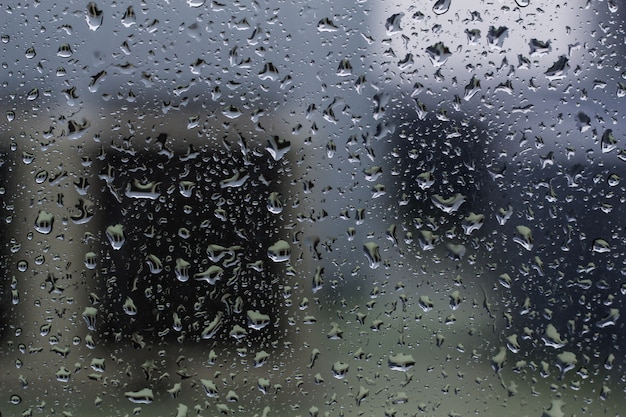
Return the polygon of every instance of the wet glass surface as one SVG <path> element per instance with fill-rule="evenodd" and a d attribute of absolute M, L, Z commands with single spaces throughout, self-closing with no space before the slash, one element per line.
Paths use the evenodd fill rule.
<path fill-rule="evenodd" d="M 196 416 L 521 416 L 620 415 L 626 389 L 623 311 L 626 292 L 624 205 L 624 99 L 626 91 L 624 8 L 620 1 L 343 1 L 308 3 L 274 1 L 228 2 L 189 0 L 185 2 L 16 2 L 1 5 L 0 190 L 2 233 L 0 304 L 0 412 L 10 416 Z"/>

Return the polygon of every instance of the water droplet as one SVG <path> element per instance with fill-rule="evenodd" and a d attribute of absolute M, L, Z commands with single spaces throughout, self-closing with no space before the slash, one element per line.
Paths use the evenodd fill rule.
<path fill-rule="evenodd" d="M 181 258 L 177 258 L 176 260 L 176 264 L 175 269 L 174 267 L 176 277 L 180 282 L 184 282 L 188 281 L 189 277 L 189 269 L 191 265 L 189 262 Z"/>
<path fill-rule="evenodd" d="M 181 181 L 179 184 L 179 188 L 180 194 L 184 197 L 188 198 L 192 196 L 193 189 L 194 189 L 196 185 L 195 182 L 191 181 Z"/>
<path fill-rule="evenodd" d="M 29 47 L 25 52 L 25 56 L 27 59 L 31 59 L 35 57 L 36 56 L 36 52 L 34 47 Z"/>
<path fill-rule="evenodd" d="M 355 397 L 356 405 L 359 406 L 361 405 L 362 401 L 368 397 L 370 391 L 364 387 L 360 386 L 359 390 Z"/>
<path fill-rule="evenodd" d="M 538 57 L 546 55 L 551 51 L 551 46 L 550 41 L 542 41 L 534 38 L 529 42 L 530 52 L 530 56 L 534 57 Z"/>
<path fill-rule="evenodd" d="M 463 100 L 467 101 L 471 100 L 481 89 L 480 82 L 474 75 L 465 87 L 464 91 L 464 95 Z"/>
<path fill-rule="evenodd" d="M 617 149 L 617 145 L 618 141 L 613 134 L 612 129 L 606 129 L 601 138 L 601 145 L 602 153 L 607 153 Z"/>
<path fill-rule="evenodd" d="M 545 344 L 556 349 L 563 347 L 566 343 L 566 341 L 562 339 L 560 334 L 555 327 L 555 326 L 550 323 L 546 327 L 544 335 L 542 338 Z"/>
<path fill-rule="evenodd" d="M 391 35 L 402 31 L 401 24 L 401 20 L 404 15 L 404 13 L 396 13 L 398 14 L 394 14 L 387 19 L 385 23 L 385 27 L 386 29 L 387 35 Z"/>
<path fill-rule="evenodd" d="M 207 269 L 203 272 L 194 274 L 194 279 L 198 281 L 205 281 L 211 285 L 215 285 L 217 281 L 222 279 L 224 273 L 224 269 L 216 265 L 212 265 Z"/>
<path fill-rule="evenodd" d="M 155 182 L 141 181 L 137 179 L 133 179 L 132 183 L 128 183 L 126 188 L 125 195 L 130 198 L 143 199 L 147 199 L 156 200 L 160 195 L 158 188 L 161 182 Z"/>
<path fill-rule="evenodd" d="M 136 16 L 135 14 L 132 6 L 128 6 L 122 18 L 122 23 L 125 27 L 129 27 L 135 24 L 136 22 Z"/>
<path fill-rule="evenodd" d="M 487 37 L 488 44 L 490 48 L 495 49 L 501 49 L 503 45 L 504 41 L 508 36 L 508 28 L 504 26 L 501 26 L 497 28 L 493 27 L 495 26 L 490 26 Z"/>
<path fill-rule="evenodd" d="M 268 211 L 274 214 L 279 214 L 282 212 L 283 208 L 283 203 L 281 198 L 281 194 L 277 192 L 271 192 L 267 200 L 267 204 L 266 206 L 268 210 Z"/>
<path fill-rule="evenodd" d="M 270 317 L 267 315 L 261 313 L 257 310 L 248 310 L 247 313 L 248 323 L 248 327 L 257 330 L 263 329 L 265 327 L 270 323 Z"/>
<path fill-rule="evenodd" d="M 338 30 L 338 28 L 330 18 L 326 17 L 320 20 L 317 25 L 317 30 L 320 32 L 334 32 Z"/>
<path fill-rule="evenodd" d="M 230 119 L 235 119 L 241 116 L 243 113 L 242 111 L 233 105 L 230 105 L 230 106 L 222 110 L 222 114 L 226 117 Z"/>
<path fill-rule="evenodd" d="M 205 339 L 209 339 L 213 337 L 221 327 L 222 323 L 223 314 L 220 310 L 211 322 L 205 327 L 201 333 L 201 338 Z"/>
<path fill-rule="evenodd" d="M 314 294 L 320 290 L 321 290 L 324 285 L 324 268 L 319 265 L 315 267 L 315 274 L 313 274 L 313 281 L 311 290 L 312 290 Z"/>
<path fill-rule="evenodd" d="M 95 330 L 95 328 L 97 317 L 97 308 L 93 307 L 90 306 L 85 308 L 82 314 L 83 318 L 85 321 L 89 330 Z"/>
<path fill-rule="evenodd" d="M 25 260 L 19 260 L 17 263 L 17 267 L 18 271 L 23 272 L 27 271 L 28 267 L 28 262 Z"/>
<path fill-rule="evenodd" d="M 492 366 L 495 372 L 500 372 L 506 360 L 506 348 L 504 347 L 499 347 L 499 351 L 496 355 L 491 358 Z"/>
<path fill-rule="evenodd" d="M 457 211 L 462 204 L 466 201 L 466 197 L 458 192 L 454 196 L 446 198 L 436 194 L 431 197 L 431 200 L 436 207 L 449 214 Z"/>
<path fill-rule="evenodd" d="M 382 260 L 379 249 L 379 245 L 374 242 L 368 242 L 364 244 L 363 249 L 365 255 L 369 263 L 370 268 L 375 269 L 379 267 Z"/>
<path fill-rule="evenodd" d="M 54 215 L 41 209 L 39 213 L 37 218 L 35 222 L 35 230 L 40 233 L 47 234 L 51 233 L 54 221 Z"/>
<path fill-rule="evenodd" d="M 572 352 L 565 351 L 558 354 L 557 357 L 557 366 L 560 370 L 562 375 L 568 371 L 574 368 L 574 367 L 578 362 L 576 355 Z"/>
<path fill-rule="evenodd" d="M 29 101 L 33 101 L 37 99 L 39 96 L 39 92 L 38 88 L 32 88 L 34 89 L 30 90 L 27 96 L 27 100 Z"/>
<path fill-rule="evenodd" d="M 424 312 L 428 312 L 433 309 L 434 305 L 429 296 L 425 295 L 423 295 L 419 297 L 418 305 L 421 307 Z"/>
<path fill-rule="evenodd" d="M 124 395 L 130 401 L 134 403 L 141 404 L 151 404 L 154 400 L 154 395 L 152 389 L 148 388 L 145 388 L 138 391 L 133 391 L 125 392 Z"/>
<path fill-rule="evenodd" d="M 153 254 L 149 254 L 146 258 L 146 262 L 148 265 L 148 269 L 150 269 L 150 273 L 155 274 L 156 274 L 160 273 L 163 269 L 163 263 L 157 256 Z"/>
<path fill-rule="evenodd" d="M 444 14 L 449 11 L 449 9 L 451 4 L 451 0 L 437 0 L 437 1 L 433 6 L 433 11 L 436 15 L 440 15 Z"/>
<path fill-rule="evenodd" d="M 281 138 L 277 136 L 271 136 L 267 141 L 267 145 L 265 148 L 275 161 L 277 161 L 283 157 L 288 152 L 291 147 L 291 142 L 285 139 Z"/>
<path fill-rule="evenodd" d="M 105 370 L 105 359 L 103 358 L 93 358 L 91 361 L 90 366 L 94 371 L 99 372 L 104 372 Z"/>
<path fill-rule="evenodd" d="M 439 67 L 443 65 L 449 58 L 452 54 L 447 46 L 444 45 L 443 42 L 438 42 L 433 45 L 426 48 L 426 51 L 429 57 L 431 62 L 434 67 Z"/>
<path fill-rule="evenodd" d="M 336 361 L 332 366 L 331 370 L 334 377 L 338 379 L 344 379 L 347 374 L 349 370 L 349 365 L 346 363 L 340 361 Z"/>
<path fill-rule="evenodd" d="M 569 59 L 565 55 L 561 55 L 558 60 L 553 63 L 553 64 L 544 74 L 549 81 L 561 80 L 565 78 L 567 70 L 569 67 Z"/>
<path fill-rule="evenodd" d="M 22 154 L 22 161 L 25 162 L 23 163 L 28 165 L 30 164 L 34 161 L 35 157 L 35 155 L 31 153 L 24 151 Z"/>
<path fill-rule="evenodd" d="M 513 239 L 515 243 L 517 243 L 525 249 L 529 251 L 533 249 L 533 243 L 534 239 L 533 238 L 531 229 L 526 226 L 518 225 L 516 227 L 517 235 Z"/>
<path fill-rule="evenodd" d="M 205 0 L 187 0 L 187 4 L 189 7 L 196 8 L 203 6 L 205 4 Z"/>
<path fill-rule="evenodd" d="M 126 314 L 130 316 L 133 316 L 137 314 L 137 308 L 132 298 L 128 297 L 127 297 L 125 302 L 123 305 L 123 309 Z"/>
<path fill-rule="evenodd" d="M 280 240 L 268 248 L 267 255 L 272 261 L 277 262 L 285 262 L 289 260 L 291 255 L 291 250 L 290 246 L 288 242 L 284 240 Z"/>
<path fill-rule="evenodd" d="M 474 230 L 479 230 L 482 226 L 484 224 L 485 216 L 481 214 L 476 214 L 471 212 L 468 216 L 464 218 L 462 225 L 463 230 L 466 235 L 470 235 Z"/>
<path fill-rule="evenodd" d="M 563 412 L 562 408 L 565 404 L 563 400 L 559 399 L 553 399 L 555 400 L 551 400 L 551 404 L 549 408 L 543 412 L 542 417 L 564 417 L 565 413 Z"/>
<path fill-rule="evenodd" d="M 111 245 L 114 250 L 118 250 L 122 247 L 125 242 L 124 227 L 122 224 L 112 225 L 107 227 L 105 233 Z"/>
<path fill-rule="evenodd" d="M 73 51 L 70 45 L 66 43 L 59 46 L 57 53 L 57 56 L 64 58 L 68 58 L 72 56 L 73 52 Z"/>
<path fill-rule="evenodd" d="M 388 365 L 390 369 L 398 371 L 406 372 L 413 367 L 416 363 L 412 355 L 408 354 L 398 353 L 400 354 L 390 355 L 388 358 Z"/>
<path fill-rule="evenodd" d="M 600 253 L 607 253 L 611 251 L 611 248 L 609 244 L 606 240 L 599 238 L 598 238 L 593 241 L 592 250 L 593 252 Z"/>
<path fill-rule="evenodd" d="M 347 59 L 342 59 L 339 64 L 336 74 L 339 76 L 350 76 L 352 73 L 352 66 L 349 60 Z"/>
<path fill-rule="evenodd" d="M 258 75 L 258 77 L 262 80 L 268 80 L 275 81 L 279 79 L 279 72 L 275 65 L 273 63 L 269 62 L 270 63 L 265 63 L 264 67 Z"/>
<path fill-rule="evenodd" d="M 95 2 L 90 2 L 87 6 L 86 15 L 85 13 L 85 18 L 90 30 L 95 31 L 102 25 L 103 21 L 103 14 L 102 10 L 99 10 Z"/>
<path fill-rule="evenodd" d="M 71 140 L 76 140 L 81 138 L 88 130 L 91 125 L 88 120 L 83 120 L 82 122 L 78 122 L 73 120 L 69 120 L 68 125 L 67 138 Z"/>
<path fill-rule="evenodd" d="M 46 170 L 42 170 L 38 172 L 37 172 L 35 176 L 35 181 L 37 184 L 41 184 L 45 182 L 47 180 L 48 176 L 48 172 Z"/>
<path fill-rule="evenodd" d="M 499 208 L 496 217 L 497 220 L 500 225 L 504 225 L 511 217 L 513 213 L 513 208 L 510 204 L 507 208 Z"/>
<path fill-rule="evenodd" d="M 87 252 L 85 255 L 84 259 L 84 263 L 87 269 L 88 269 L 92 270 L 96 268 L 97 264 L 97 257 L 96 253 L 92 252 Z"/>
<path fill-rule="evenodd" d="M 420 244 L 420 248 L 424 251 L 431 250 L 435 248 L 435 244 L 439 241 L 439 236 L 434 234 L 430 231 L 426 230 L 420 230 L 419 232 L 418 243 Z"/>

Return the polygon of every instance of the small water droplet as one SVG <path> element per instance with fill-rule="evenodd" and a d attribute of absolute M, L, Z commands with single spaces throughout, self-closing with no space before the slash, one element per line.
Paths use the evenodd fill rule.
<path fill-rule="evenodd" d="M 25 52 L 25 56 L 27 59 L 31 59 L 35 57 L 36 56 L 36 52 L 34 47 L 29 47 Z"/>

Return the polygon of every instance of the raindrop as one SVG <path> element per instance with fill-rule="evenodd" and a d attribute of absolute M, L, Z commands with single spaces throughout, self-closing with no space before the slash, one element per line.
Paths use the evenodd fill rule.
<path fill-rule="evenodd" d="M 212 265 L 205 271 L 200 273 L 194 274 L 194 279 L 198 281 L 205 281 L 211 285 L 215 285 L 217 281 L 222 279 L 224 273 L 224 269 L 216 265 Z"/>
<path fill-rule="evenodd" d="M 57 56 L 64 58 L 68 58 L 72 56 L 73 52 L 70 45 L 66 43 L 59 46 L 57 53 Z"/>
<path fill-rule="evenodd" d="M 47 234 L 51 233 L 54 221 L 54 215 L 41 209 L 39 213 L 37 218 L 35 222 L 35 230 L 40 233 Z"/>
<path fill-rule="evenodd" d="M 388 358 L 388 365 L 390 369 L 398 371 L 406 372 L 413 367 L 416 363 L 412 355 L 399 353 L 400 354 L 390 355 Z"/>
<path fill-rule="evenodd" d="M 120 224 L 115 224 L 117 225 L 112 225 L 107 227 L 105 233 L 111 245 L 114 250 L 120 250 L 124 243 L 125 243 L 124 226 Z"/>
<path fill-rule="evenodd" d="M 103 21 L 103 14 L 102 10 L 99 10 L 95 2 L 90 2 L 87 6 L 86 15 L 85 13 L 85 18 L 90 30 L 95 31 L 102 25 Z"/>
<path fill-rule="evenodd" d="M 124 396 L 130 401 L 134 403 L 141 404 L 151 404 L 154 400 L 154 395 L 152 389 L 145 388 L 138 391 L 133 391 L 125 392 Z"/>
<path fill-rule="evenodd" d="M 446 13 L 449 9 L 451 4 L 451 0 L 437 0 L 433 7 L 433 12 L 438 15 L 441 15 Z"/>
<path fill-rule="evenodd" d="M 501 49 L 503 45 L 504 41 L 508 36 L 508 28 L 504 26 L 501 26 L 497 28 L 493 27 L 495 26 L 490 26 L 487 37 L 488 44 L 490 48 L 495 49 Z"/>
<path fill-rule="evenodd" d="M 365 255 L 369 263 L 370 268 L 375 269 L 379 267 L 382 260 L 380 253 L 378 244 L 374 242 L 368 242 L 364 244 L 363 249 Z"/>
<path fill-rule="evenodd" d="M 391 35 L 402 31 L 401 24 L 401 20 L 404 15 L 404 13 L 396 13 L 398 14 L 394 14 L 387 19 L 385 23 L 385 28 L 388 35 Z"/>
<path fill-rule="evenodd" d="M 85 321 L 89 330 L 95 330 L 96 321 L 97 317 L 97 309 L 93 307 L 90 306 L 85 308 L 82 314 L 83 318 Z"/>
<path fill-rule="evenodd" d="M 526 226 L 522 225 L 516 226 L 517 235 L 513 238 L 514 242 L 518 244 L 528 251 L 532 250 L 533 246 L 533 238 L 531 229 Z"/>
<path fill-rule="evenodd" d="M 318 31 L 323 32 L 334 32 L 338 30 L 338 28 L 332 21 L 332 20 L 327 17 L 322 19 L 318 22 L 317 27 Z"/>
<path fill-rule="evenodd" d="M 25 56 L 27 59 L 31 59 L 35 57 L 36 56 L 36 52 L 34 47 L 29 47 L 25 52 Z"/>
<path fill-rule="evenodd" d="M 19 260 L 17 263 L 17 267 L 18 271 L 23 272 L 25 272 L 28 268 L 28 262 L 25 260 Z"/>
<path fill-rule="evenodd" d="M 128 6 L 122 18 L 122 23 L 125 27 L 129 27 L 135 24 L 136 22 L 136 16 L 135 14 L 132 6 Z"/>
<path fill-rule="evenodd" d="M 290 141 L 284 139 L 277 136 L 272 136 L 267 140 L 267 144 L 266 148 L 267 152 L 271 155 L 274 160 L 277 161 L 281 159 L 290 149 L 291 144 Z"/>
<path fill-rule="evenodd" d="M 338 379 L 344 379 L 347 374 L 349 370 L 349 365 L 346 363 L 339 361 L 338 361 L 333 364 L 331 369 L 332 371 L 333 376 Z"/>

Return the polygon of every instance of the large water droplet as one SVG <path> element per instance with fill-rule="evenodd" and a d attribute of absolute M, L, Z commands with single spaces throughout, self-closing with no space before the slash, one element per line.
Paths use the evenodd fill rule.
<path fill-rule="evenodd" d="M 122 224 L 112 225 L 107 227 L 105 233 L 111 245 L 114 250 L 118 250 L 122 247 L 125 242 L 124 227 Z"/>
<path fill-rule="evenodd" d="M 290 246 L 288 242 L 284 240 L 280 240 L 268 248 L 267 255 L 272 261 L 277 262 L 285 262 L 289 260 L 291 255 L 291 250 Z"/>
<path fill-rule="evenodd" d="M 103 14 L 102 10 L 98 9 L 96 3 L 90 2 L 87 7 L 85 18 L 90 30 L 95 31 L 102 25 L 103 21 Z"/>
<path fill-rule="evenodd" d="M 41 209 L 39 213 L 37 218 L 35 222 L 35 230 L 40 233 L 47 234 L 51 233 L 54 221 L 54 215 Z"/>
<path fill-rule="evenodd" d="M 449 9 L 451 4 L 451 0 L 437 0 L 433 7 L 433 12 L 438 15 L 441 15 L 446 13 Z"/>

